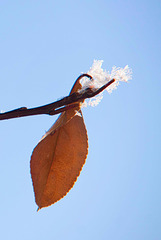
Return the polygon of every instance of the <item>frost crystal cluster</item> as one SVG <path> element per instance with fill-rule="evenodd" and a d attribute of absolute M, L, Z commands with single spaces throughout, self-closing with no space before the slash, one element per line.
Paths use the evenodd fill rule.
<path fill-rule="evenodd" d="M 105 89 L 110 93 L 115 89 L 116 89 L 119 84 L 119 82 L 126 82 L 132 78 L 132 71 L 127 64 L 124 68 L 116 67 L 117 66 L 112 67 L 112 68 L 111 72 L 107 71 L 102 69 L 102 66 L 103 60 L 94 60 L 93 64 L 88 73 L 90 75 L 93 77 L 93 81 L 85 77 L 81 80 L 82 89 L 81 91 L 89 87 L 94 89 L 94 90 L 99 88 L 101 87 L 108 82 L 113 79 L 115 79 L 115 82 L 110 85 L 110 86 Z M 83 106 L 88 106 L 86 105 L 94 106 L 98 105 L 98 104 L 101 100 L 103 98 L 103 94 L 101 93 L 95 97 L 90 99 L 89 101 L 84 103 Z"/>

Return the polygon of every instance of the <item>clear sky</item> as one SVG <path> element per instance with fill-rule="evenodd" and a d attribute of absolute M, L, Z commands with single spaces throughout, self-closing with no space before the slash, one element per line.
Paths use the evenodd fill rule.
<path fill-rule="evenodd" d="M 0 238 L 6 240 L 24 240 L 35 239 L 42 240 L 46 239 L 71 240 L 94 239 L 109 240 L 161 240 L 161 92 L 161 1 L 157 0 L 150 1 L 134 0 L 130 1 L 119 0 L 115 1 L 103 0 L 25 1 L 0 1 L 0 109 L 5 111 L 24 106 L 32 107 L 52 102 L 68 94 L 76 78 L 83 72 L 87 72 L 95 59 L 104 59 L 103 67 L 110 71 L 113 65 L 123 67 L 128 64 L 133 70 L 133 79 L 127 84 L 123 82 L 113 94 L 104 93 L 104 98 L 96 108 L 89 107 L 82 110 L 89 137 L 89 154 L 80 176 L 73 189 L 60 201 L 50 207 L 42 209 L 37 214 L 30 173 L 30 158 L 32 151 L 44 133 L 55 121 L 57 117 L 38 116 L 2 121 L 0 123 L 0 187 L 1 191 L 0 204 Z"/>

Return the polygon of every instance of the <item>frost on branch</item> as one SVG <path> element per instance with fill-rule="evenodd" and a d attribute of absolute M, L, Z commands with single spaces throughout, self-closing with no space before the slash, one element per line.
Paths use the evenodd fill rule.
<path fill-rule="evenodd" d="M 112 67 L 112 68 L 111 72 L 107 71 L 102 69 L 102 66 L 103 60 L 94 60 L 93 64 L 89 71 L 88 70 L 88 74 L 92 76 L 94 80 L 92 81 L 85 77 L 81 80 L 82 89 L 81 91 L 85 89 L 91 87 L 89 88 L 97 89 L 101 87 L 108 82 L 113 79 L 115 79 L 115 82 L 110 85 L 106 90 L 110 93 L 115 89 L 116 89 L 119 84 L 119 82 L 128 82 L 132 77 L 132 71 L 127 64 L 124 68 L 116 67 L 117 66 Z M 91 98 L 88 102 L 83 103 L 83 106 L 88 106 L 86 105 L 94 106 L 98 105 L 102 98 L 103 98 L 103 94 L 101 92 L 100 94 L 93 98 Z"/>

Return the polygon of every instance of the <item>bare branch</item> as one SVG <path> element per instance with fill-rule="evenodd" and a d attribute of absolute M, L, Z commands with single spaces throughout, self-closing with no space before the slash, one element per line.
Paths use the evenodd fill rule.
<path fill-rule="evenodd" d="M 0 113 L 0 120 L 4 120 L 13 118 L 17 118 L 27 116 L 44 114 L 53 115 L 58 114 L 69 109 L 76 107 L 79 103 L 80 102 L 88 98 L 91 98 L 95 96 L 101 92 L 115 81 L 113 78 L 112 80 L 105 84 L 105 85 L 98 89 L 94 90 L 92 88 L 88 88 L 83 91 L 77 92 L 74 93 L 66 97 L 62 98 L 62 99 L 49 104 L 33 108 L 29 108 L 23 107 L 9 111 L 4 113 Z M 83 78 L 83 77 L 87 77 L 91 79 L 92 81 L 92 77 L 90 75 L 86 74 L 83 74 L 79 76 L 77 80 Z"/>

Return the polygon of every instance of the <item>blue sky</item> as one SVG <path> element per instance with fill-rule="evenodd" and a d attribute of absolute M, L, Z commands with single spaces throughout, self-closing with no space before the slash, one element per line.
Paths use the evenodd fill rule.
<path fill-rule="evenodd" d="M 106 91 L 101 103 L 95 108 L 90 107 L 83 109 L 83 113 L 89 137 L 89 154 L 80 176 L 73 189 L 60 201 L 50 207 L 43 209 L 37 213 L 30 173 L 30 158 L 32 151 L 44 133 L 56 121 L 56 116 L 38 116 L 9 120 L 0 122 L 0 146 L 1 164 L 0 185 L 1 192 L 0 205 L 0 212 L 1 238 L 7 240 L 49 239 L 70 240 L 80 239 L 123 240 L 161 240 L 161 146 L 161 113 L 160 109 L 161 99 L 161 2 L 156 0 L 152 1 L 110 1 L 106 0 L 72 1 L 6 1 L 0 1 L 0 109 L 5 111 L 24 106 L 32 107 L 52 102 L 68 94 L 76 78 L 83 72 L 87 72 L 95 59 L 104 59 L 103 67 L 110 71 L 113 65 L 123 67 L 128 64 L 133 69 L 133 78 L 129 84 L 123 83 L 110 96 Z"/>

